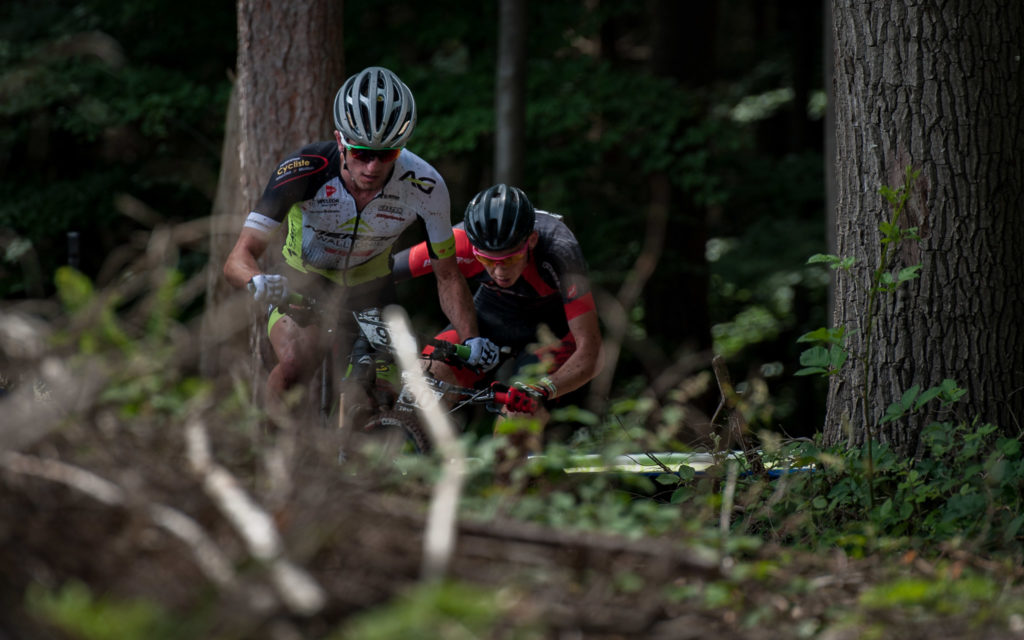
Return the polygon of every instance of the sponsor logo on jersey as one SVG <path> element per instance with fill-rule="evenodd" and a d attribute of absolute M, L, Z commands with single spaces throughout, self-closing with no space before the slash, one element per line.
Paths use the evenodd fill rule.
<path fill-rule="evenodd" d="M 578 290 L 576 285 L 571 285 L 567 292 L 567 297 L 570 299 L 575 299 L 578 295 Z"/>
<path fill-rule="evenodd" d="M 408 171 L 399 178 L 400 181 L 406 181 L 412 184 L 412 185 L 426 194 L 432 193 L 437 183 L 435 179 L 427 177 L 423 178 L 417 177 L 412 170 Z"/>
<path fill-rule="evenodd" d="M 357 230 L 355 226 L 357 218 L 350 218 L 337 227 L 336 226 L 337 231 L 355 233 L 366 233 L 372 231 L 373 227 L 365 220 L 361 218 L 358 218 L 359 222 L 359 226 Z"/>
<path fill-rule="evenodd" d="M 559 287 L 559 283 L 560 281 L 558 273 L 554 266 L 550 262 L 544 261 L 539 265 L 541 269 L 547 272 L 550 276 L 555 285 L 555 289 Z"/>
<path fill-rule="evenodd" d="M 404 221 L 405 219 L 403 215 L 403 208 L 389 205 L 379 205 L 375 212 L 375 217 L 383 218 L 389 220 Z"/>
<path fill-rule="evenodd" d="M 326 158 L 322 156 L 306 155 L 301 156 L 288 159 L 281 163 L 276 170 L 274 178 L 275 188 L 283 184 L 302 177 L 309 174 L 318 172 L 324 169 L 328 163 Z"/>
<path fill-rule="evenodd" d="M 325 186 L 325 195 L 329 198 L 335 194 L 337 190 L 334 186 L 333 186 L 329 184 Z"/>
<path fill-rule="evenodd" d="M 294 171 L 300 171 L 304 169 L 307 169 L 313 165 L 308 159 L 300 158 L 288 161 L 277 168 L 277 175 L 281 176 L 292 173 Z"/>

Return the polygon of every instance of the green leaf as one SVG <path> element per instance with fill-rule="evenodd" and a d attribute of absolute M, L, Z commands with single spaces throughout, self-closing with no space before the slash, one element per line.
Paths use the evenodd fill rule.
<path fill-rule="evenodd" d="M 900 401 L 900 406 L 905 410 L 909 409 L 912 407 L 914 400 L 920 393 L 920 385 L 913 385 L 902 394 Z"/>
<path fill-rule="evenodd" d="M 903 282 L 915 279 L 919 277 L 918 271 L 922 268 L 922 265 L 918 264 L 901 269 L 898 273 L 897 278 L 899 282 Z"/>
<path fill-rule="evenodd" d="M 830 372 L 828 370 L 822 367 L 806 367 L 796 371 L 793 376 L 805 376 L 819 374 L 827 374 Z"/>
<path fill-rule="evenodd" d="M 935 386 L 937 387 L 932 387 L 926 390 L 918 397 L 914 403 L 913 408 L 915 410 L 922 408 L 927 402 L 939 396 L 942 390 L 941 387 Z"/>
<path fill-rule="evenodd" d="M 675 474 L 664 473 L 657 475 L 654 479 L 658 484 L 667 485 L 673 485 L 679 483 L 679 478 Z"/>
<path fill-rule="evenodd" d="M 803 351 L 800 356 L 800 364 L 806 367 L 827 367 L 830 363 L 829 351 L 821 346 L 815 346 Z"/>
<path fill-rule="evenodd" d="M 68 311 L 75 312 L 87 306 L 93 298 L 94 290 L 91 281 L 84 275 L 72 267 L 62 266 L 57 269 L 55 275 L 55 283 L 60 297 Z"/>
<path fill-rule="evenodd" d="M 841 368 L 845 363 L 848 357 L 847 351 L 839 345 L 833 345 L 829 351 L 829 362 L 832 369 L 837 370 Z"/>
<path fill-rule="evenodd" d="M 689 499 L 694 493 L 694 489 L 688 485 L 683 485 L 674 490 L 671 496 L 670 501 L 671 504 L 679 504 Z"/>
<path fill-rule="evenodd" d="M 894 402 L 888 406 L 884 415 L 880 421 L 881 425 L 898 419 L 904 416 L 905 412 L 899 402 Z"/>
<path fill-rule="evenodd" d="M 797 339 L 797 342 L 816 342 L 830 344 L 841 344 L 845 337 L 845 327 L 841 327 L 831 328 L 823 327 L 816 330 L 804 334 Z"/>
<path fill-rule="evenodd" d="M 1020 514 L 1009 523 L 1003 533 L 1003 538 L 1004 542 L 1009 543 L 1016 537 L 1024 522 L 1024 514 Z"/>
<path fill-rule="evenodd" d="M 951 379 L 944 379 L 940 385 L 942 391 L 940 396 L 944 405 L 950 404 L 956 402 L 966 394 L 966 390 L 959 388 L 955 380 Z"/>
<path fill-rule="evenodd" d="M 807 264 L 816 264 L 821 263 L 834 264 L 839 262 L 840 260 L 839 256 L 832 254 L 819 254 L 821 253 L 812 255 L 807 261 Z"/>

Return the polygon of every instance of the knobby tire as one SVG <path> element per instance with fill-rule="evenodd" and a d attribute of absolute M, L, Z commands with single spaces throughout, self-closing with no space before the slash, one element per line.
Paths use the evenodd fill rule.
<path fill-rule="evenodd" d="M 431 449 L 431 443 L 425 431 L 416 416 L 414 412 L 389 410 L 384 410 L 366 422 L 360 430 L 364 435 L 382 434 L 391 431 L 402 433 L 406 442 L 418 453 L 428 453 Z"/>

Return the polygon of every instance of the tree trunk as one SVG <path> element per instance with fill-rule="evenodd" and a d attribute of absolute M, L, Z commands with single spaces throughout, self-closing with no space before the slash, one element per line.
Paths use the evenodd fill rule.
<path fill-rule="evenodd" d="M 935 419 L 952 419 L 931 403 L 910 418 L 878 425 L 887 406 L 915 383 L 927 389 L 950 377 L 968 392 L 955 409 L 957 418 L 989 420 L 1016 434 L 1024 411 L 1024 338 L 1021 320 L 1024 314 L 1024 263 L 1015 255 L 1024 242 L 1024 229 L 1018 216 L 1024 196 L 1022 43 L 1024 39 L 1024 4 L 990 0 L 935 2 L 841 0 L 834 5 L 836 107 L 837 111 L 837 231 L 839 256 L 856 256 L 858 266 L 837 279 L 834 325 L 847 327 L 851 354 L 868 355 L 867 416 L 860 401 L 863 367 L 852 358 L 831 385 L 825 431 L 826 443 L 863 443 L 870 425 L 876 437 L 906 454 L 919 453 L 921 429 Z M 876 314 L 865 319 L 867 286 L 880 254 L 879 223 L 892 212 L 878 192 L 881 185 L 900 186 L 907 166 L 921 171 L 904 217 L 905 226 L 918 228 L 922 240 L 893 247 L 894 268 L 921 263 L 921 276 L 893 294 L 882 294 Z M 875 337 L 869 354 L 865 342 L 870 327 Z"/>
<path fill-rule="evenodd" d="M 234 293 L 221 276 L 221 268 L 247 215 L 257 201 L 275 164 L 287 153 L 308 142 L 330 138 L 333 127 L 331 103 L 344 78 L 342 2 L 327 0 L 287 4 L 264 0 L 239 0 L 237 6 L 238 51 L 237 76 L 228 113 L 220 180 L 212 217 L 206 311 L 201 339 L 204 345 L 201 369 L 209 377 L 223 371 L 247 342 L 232 319 L 238 317 L 231 306 L 224 306 Z M 253 321 L 250 339 L 263 337 L 263 321 Z M 271 250 L 263 257 L 266 263 L 276 259 L 277 252 Z"/>
<path fill-rule="evenodd" d="M 495 151 L 494 163 L 495 169 L 495 182 L 522 186 L 524 158 L 526 54 L 526 22 L 527 4 L 525 0 L 500 0 L 499 44 L 496 77 L 495 108 L 496 118 Z"/>
<path fill-rule="evenodd" d="M 332 0 L 291 3 L 275 2 L 271 0 L 238 0 L 238 87 L 241 137 L 239 147 L 243 204 L 249 208 L 257 201 L 274 166 L 288 152 L 310 141 L 329 139 L 333 130 L 332 109 L 333 99 L 344 78 L 342 3 Z M 239 212 L 239 222 L 249 211 Z"/>
<path fill-rule="evenodd" d="M 210 217 L 209 260 L 206 271 L 207 278 L 206 299 L 200 335 L 200 370 L 203 376 L 212 378 L 227 370 L 230 363 L 245 362 L 244 355 L 249 346 L 244 334 L 245 325 L 239 323 L 239 315 L 228 304 L 237 293 L 222 276 L 222 266 L 236 239 L 239 228 L 239 212 L 242 208 L 240 191 L 238 187 L 240 178 L 240 159 L 237 151 L 239 143 L 239 123 L 237 83 L 233 81 L 225 125 L 219 179 Z"/>
<path fill-rule="evenodd" d="M 836 182 L 836 96 L 834 84 L 834 72 L 835 58 L 832 54 L 834 41 L 832 0 L 822 0 L 822 30 L 822 46 L 824 85 L 827 101 L 823 127 L 823 152 L 825 187 L 825 213 L 826 235 L 825 239 L 828 253 L 837 254 L 836 219 L 837 187 Z M 835 291 L 834 282 L 829 282 L 826 314 L 833 314 L 835 307 Z"/>

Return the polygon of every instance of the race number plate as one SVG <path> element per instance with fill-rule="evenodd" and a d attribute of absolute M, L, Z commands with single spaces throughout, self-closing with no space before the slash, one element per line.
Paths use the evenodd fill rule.
<path fill-rule="evenodd" d="M 387 324 L 380 317 L 380 310 L 375 308 L 372 308 L 357 312 L 353 312 L 361 331 L 375 348 L 389 351 L 393 350 L 391 339 Z"/>

